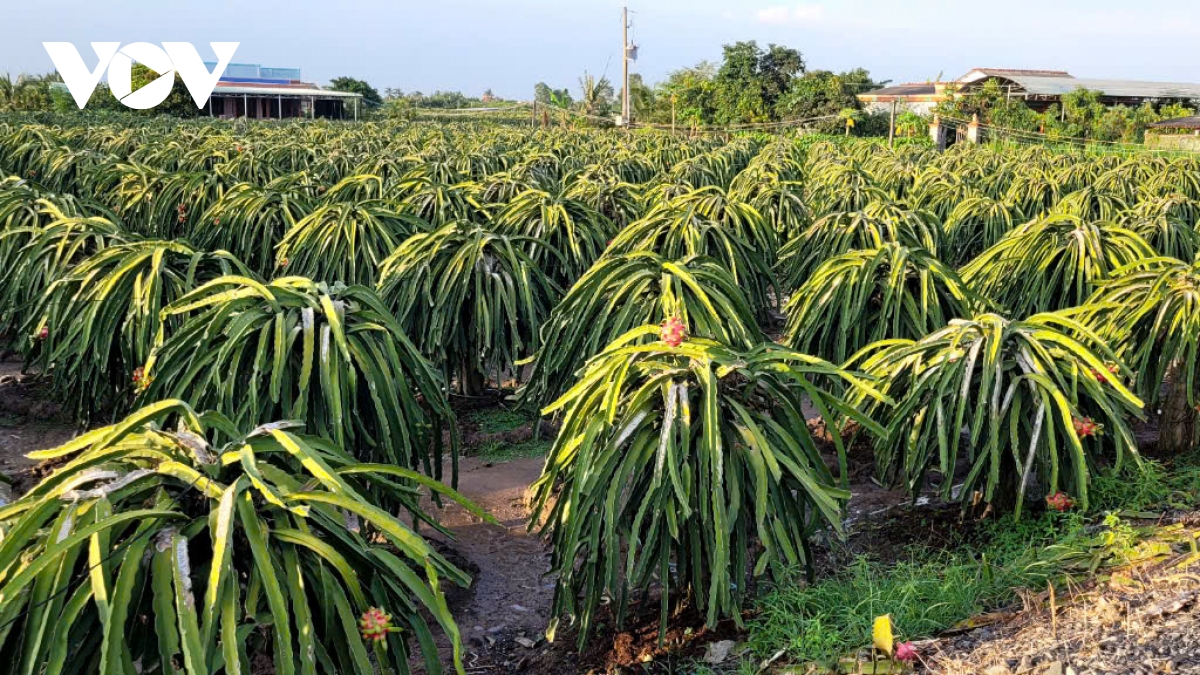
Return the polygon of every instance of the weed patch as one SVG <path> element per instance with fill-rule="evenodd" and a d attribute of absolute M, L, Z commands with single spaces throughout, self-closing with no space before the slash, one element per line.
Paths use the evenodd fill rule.
<path fill-rule="evenodd" d="M 498 463 L 545 456 L 552 446 L 552 442 L 548 440 L 530 440 L 520 443 L 511 444 L 493 441 L 485 444 L 476 450 L 474 455 L 489 462 Z"/>
<path fill-rule="evenodd" d="M 515 430 L 530 423 L 534 418 L 527 413 L 499 408 L 489 408 L 471 413 L 468 418 L 470 422 L 476 425 L 479 433 L 486 434 L 500 433 Z"/>

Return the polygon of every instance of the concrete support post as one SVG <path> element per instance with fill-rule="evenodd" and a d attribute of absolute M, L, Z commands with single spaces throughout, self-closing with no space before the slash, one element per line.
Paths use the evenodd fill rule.
<path fill-rule="evenodd" d="M 967 139 L 969 143 L 978 144 L 981 142 L 980 129 L 980 122 L 977 114 L 974 114 L 967 128 Z"/>
<path fill-rule="evenodd" d="M 935 115 L 933 121 L 929 127 L 929 134 L 937 150 L 944 151 L 947 146 L 947 127 L 943 124 L 939 115 Z"/>
<path fill-rule="evenodd" d="M 891 107 L 889 125 L 889 148 L 893 148 L 895 140 L 898 101 L 894 100 L 893 99 Z"/>

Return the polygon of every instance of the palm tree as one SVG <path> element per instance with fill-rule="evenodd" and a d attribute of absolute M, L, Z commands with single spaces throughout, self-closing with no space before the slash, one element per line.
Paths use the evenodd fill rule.
<path fill-rule="evenodd" d="M 614 95 L 614 89 L 611 82 L 606 76 L 602 76 L 598 79 L 586 71 L 580 79 L 582 97 L 578 104 L 581 111 L 588 115 L 599 117 L 606 117 L 610 114 Z"/>

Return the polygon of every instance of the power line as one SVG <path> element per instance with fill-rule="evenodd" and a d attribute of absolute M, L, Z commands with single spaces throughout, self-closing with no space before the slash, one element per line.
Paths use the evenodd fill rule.
<path fill-rule="evenodd" d="M 699 133 L 733 133 L 741 131 L 753 131 L 758 130 L 767 131 L 785 128 L 806 126 L 812 123 L 840 118 L 838 115 L 826 115 L 816 117 L 758 123 L 750 123 L 720 127 L 695 127 L 694 130 Z M 663 130 L 672 130 L 671 125 L 648 123 L 634 123 L 634 128 L 645 128 Z"/>
<path fill-rule="evenodd" d="M 1195 154 L 1197 151 L 1178 149 L 1165 150 L 1154 148 L 1149 148 L 1144 145 L 1124 142 L 1082 137 L 1052 136 L 1043 132 L 1024 130 L 979 122 L 977 126 L 981 129 L 989 130 L 1014 137 L 1045 144 L 1100 145 L 1128 152 L 1177 154 L 1178 153 Z M 960 124 L 970 125 L 972 121 L 945 115 L 938 115 L 941 119 Z"/>

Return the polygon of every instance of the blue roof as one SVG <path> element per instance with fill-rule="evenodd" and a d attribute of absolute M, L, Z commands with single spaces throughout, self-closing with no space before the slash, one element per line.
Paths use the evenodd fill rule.
<path fill-rule="evenodd" d="M 297 68 L 265 68 L 258 64 L 232 63 L 227 66 L 221 80 L 228 81 L 282 83 L 301 80 L 301 70 Z M 205 62 L 205 66 L 211 70 L 216 67 L 216 62 Z"/>

